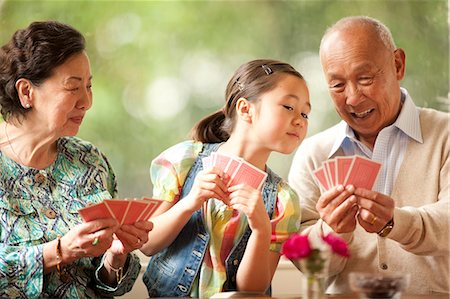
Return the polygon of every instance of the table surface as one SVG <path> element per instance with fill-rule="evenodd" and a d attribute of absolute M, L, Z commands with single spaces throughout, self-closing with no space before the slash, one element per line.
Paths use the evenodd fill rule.
<path fill-rule="evenodd" d="M 245 294 L 241 294 L 235 293 L 227 297 L 225 293 L 221 293 L 225 296 L 221 297 L 215 297 L 218 298 L 238 298 L 249 299 L 264 298 L 287 299 L 301 299 L 303 297 L 294 295 L 290 296 L 289 295 L 283 296 L 272 297 L 261 295 L 256 295 L 254 296 Z M 423 295 L 402 294 L 401 299 L 449 299 L 450 295 L 446 294 Z M 355 293 L 350 295 L 327 295 L 326 299 L 327 298 L 344 299 L 357 299 L 359 298 Z M 151 299 L 156 299 L 155 297 Z M 169 299 L 168 297 L 164 299 Z"/>

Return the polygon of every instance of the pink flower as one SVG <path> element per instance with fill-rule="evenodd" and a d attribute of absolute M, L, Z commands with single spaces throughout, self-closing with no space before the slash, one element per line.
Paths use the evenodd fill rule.
<path fill-rule="evenodd" d="M 348 247 L 345 241 L 341 238 L 330 233 L 328 235 L 324 236 L 322 236 L 322 238 L 331 248 L 333 252 L 341 256 L 345 257 L 349 257 L 349 252 Z"/>
<path fill-rule="evenodd" d="M 297 259 L 307 257 L 311 254 L 311 247 L 307 235 L 293 234 L 290 238 L 283 243 L 281 251 L 284 256 L 289 259 Z"/>

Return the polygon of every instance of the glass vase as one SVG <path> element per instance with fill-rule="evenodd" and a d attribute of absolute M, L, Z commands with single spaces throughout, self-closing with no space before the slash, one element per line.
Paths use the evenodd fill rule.
<path fill-rule="evenodd" d="M 322 299 L 326 298 L 325 293 L 325 277 L 321 275 L 313 274 L 305 274 L 303 280 L 303 294 L 302 298 L 305 299 Z"/>
<path fill-rule="evenodd" d="M 323 299 L 327 297 L 325 295 L 326 287 L 325 283 L 328 276 L 328 269 L 331 257 L 331 253 L 329 249 L 323 247 L 319 249 L 313 249 L 310 255 L 306 258 L 301 259 L 299 262 L 301 270 L 303 273 L 303 299 Z"/>

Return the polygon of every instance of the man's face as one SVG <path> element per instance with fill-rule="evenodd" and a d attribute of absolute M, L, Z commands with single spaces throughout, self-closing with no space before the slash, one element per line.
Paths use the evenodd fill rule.
<path fill-rule="evenodd" d="M 369 145 L 373 146 L 377 135 L 385 127 L 393 123 L 397 117 L 400 110 L 400 88 L 399 81 L 403 78 L 405 57 L 401 48 L 393 51 L 387 49 L 385 45 L 366 29 L 357 27 L 342 32 L 336 31 L 330 34 L 321 46 L 321 61 L 330 93 L 337 111 L 343 120 L 353 129 L 360 140 Z"/>

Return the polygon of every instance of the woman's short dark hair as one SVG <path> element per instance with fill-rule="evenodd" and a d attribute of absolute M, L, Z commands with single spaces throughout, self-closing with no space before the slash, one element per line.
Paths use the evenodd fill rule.
<path fill-rule="evenodd" d="M 244 98 L 253 102 L 259 99 L 261 95 L 275 88 L 282 74 L 287 74 L 292 75 L 304 80 L 303 76 L 289 64 L 275 60 L 265 59 L 259 59 L 245 63 L 238 68 L 228 83 L 225 94 L 226 102 L 224 107 L 200 120 L 191 131 L 191 138 L 198 141 L 209 143 L 222 142 L 227 140 L 234 128 L 236 111 L 236 104 L 239 98 Z"/>
<path fill-rule="evenodd" d="M 0 111 L 4 120 L 6 120 L 11 117 L 17 117 L 24 116 L 27 111 L 21 104 L 15 85 L 17 81 L 22 78 L 30 80 L 34 85 L 38 86 L 44 81 L 52 75 L 54 69 L 62 64 L 73 55 L 82 52 L 85 48 L 85 39 L 81 33 L 72 27 L 68 25 L 54 21 L 46 21 L 42 22 L 33 22 L 27 28 L 16 31 L 9 42 L 0 48 Z"/>

